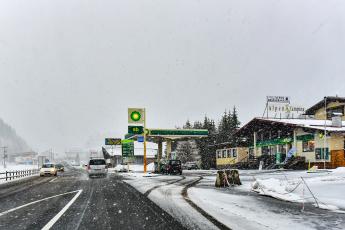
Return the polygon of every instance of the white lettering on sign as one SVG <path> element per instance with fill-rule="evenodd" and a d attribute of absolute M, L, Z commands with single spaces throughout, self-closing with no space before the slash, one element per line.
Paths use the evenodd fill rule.
<path fill-rule="evenodd" d="M 277 103 L 290 103 L 290 97 L 286 96 L 267 96 L 267 102 L 270 103 L 272 102 Z"/>

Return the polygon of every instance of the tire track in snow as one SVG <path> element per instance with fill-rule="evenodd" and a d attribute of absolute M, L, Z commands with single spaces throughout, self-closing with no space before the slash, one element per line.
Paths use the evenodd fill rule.
<path fill-rule="evenodd" d="M 153 187 L 145 192 L 144 194 L 146 197 L 149 196 L 150 193 L 154 190 L 164 186 L 169 185 L 180 182 L 181 181 L 187 178 L 184 176 L 180 176 L 183 178 L 176 180 L 172 181 L 162 185 L 158 185 Z"/>
<path fill-rule="evenodd" d="M 186 185 L 183 189 L 181 193 L 181 194 L 186 202 L 198 212 L 208 220 L 220 229 L 223 230 L 231 230 L 231 228 L 227 227 L 227 226 L 220 222 L 216 219 L 201 208 L 194 203 L 188 196 L 188 189 L 198 184 L 203 178 L 202 176 L 199 176 L 199 178 L 191 183 Z"/>

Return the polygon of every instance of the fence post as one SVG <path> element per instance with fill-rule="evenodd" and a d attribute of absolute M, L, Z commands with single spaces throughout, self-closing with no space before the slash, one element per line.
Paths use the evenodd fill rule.
<path fill-rule="evenodd" d="M 7 174 L 8 172 L 6 170 L 6 182 L 7 180 Z"/>

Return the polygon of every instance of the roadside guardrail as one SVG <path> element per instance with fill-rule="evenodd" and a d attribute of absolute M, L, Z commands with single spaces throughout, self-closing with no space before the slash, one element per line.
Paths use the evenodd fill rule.
<path fill-rule="evenodd" d="M 29 169 L 25 170 L 14 170 L 2 172 L 0 172 L 0 180 L 4 180 L 9 181 L 19 178 L 22 178 L 34 175 L 39 174 L 39 169 Z"/>

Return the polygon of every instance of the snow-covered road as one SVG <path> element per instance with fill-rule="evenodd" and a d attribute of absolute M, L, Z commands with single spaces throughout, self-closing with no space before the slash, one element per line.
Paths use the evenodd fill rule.
<path fill-rule="evenodd" d="M 145 195 L 151 200 L 160 206 L 164 210 L 170 214 L 187 228 L 190 229 L 219 229 L 197 211 L 188 204 L 184 199 L 182 195 L 182 191 L 185 186 L 199 179 L 199 176 L 191 174 L 182 176 L 155 175 L 146 177 L 145 174 L 130 173 L 123 174 L 126 178 L 125 182 L 129 184 Z"/>

